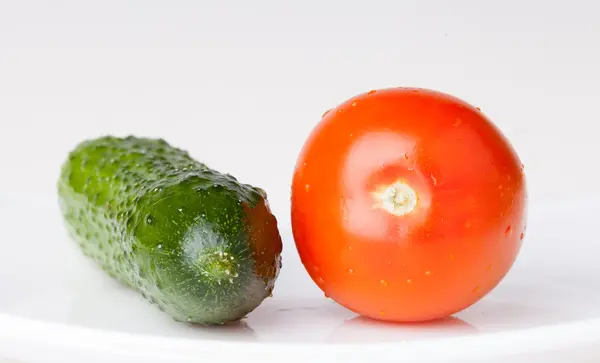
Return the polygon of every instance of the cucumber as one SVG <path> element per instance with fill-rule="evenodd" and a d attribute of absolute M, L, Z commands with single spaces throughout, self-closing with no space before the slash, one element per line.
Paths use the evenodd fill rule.
<path fill-rule="evenodd" d="M 186 151 L 173 147 L 163 140 L 130 136 L 125 138 L 105 136 L 83 141 L 72 150 L 62 166 L 58 186 L 59 206 L 69 234 L 79 245 L 83 253 L 99 264 L 103 270 L 125 285 L 137 291 L 177 321 L 207 325 L 220 324 L 240 320 L 257 307 L 271 294 L 281 267 L 282 242 L 276 220 L 269 208 L 266 194 L 262 189 L 241 183 L 228 174 L 222 174 L 191 158 Z"/>

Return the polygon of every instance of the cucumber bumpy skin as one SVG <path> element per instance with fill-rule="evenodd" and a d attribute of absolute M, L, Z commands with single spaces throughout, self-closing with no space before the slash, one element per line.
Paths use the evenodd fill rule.
<path fill-rule="evenodd" d="M 271 294 L 281 267 L 282 243 L 275 218 L 270 211 L 264 190 L 237 181 L 230 175 L 220 173 L 192 159 L 187 152 L 171 146 L 162 139 L 105 136 L 97 139 L 83 141 L 72 151 L 62 167 L 58 188 L 60 208 L 71 237 L 78 242 L 84 254 L 90 257 L 115 279 L 136 290 L 176 320 L 207 325 L 227 323 L 241 319 L 257 307 Z"/>

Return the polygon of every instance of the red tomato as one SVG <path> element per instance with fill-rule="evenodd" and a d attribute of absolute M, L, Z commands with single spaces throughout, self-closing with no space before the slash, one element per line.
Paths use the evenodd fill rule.
<path fill-rule="evenodd" d="M 526 191 L 523 167 L 516 153 L 504 136 L 478 109 L 450 95 L 423 89 L 397 88 L 369 92 L 350 99 L 326 114 L 307 140 L 297 162 L 292 185 L 292 222 L 294 238 L 303 264 L 314 281 L 329 297 L 351 310 L 368 317 L 391 321 L 424 321 L 448 316 L 473 304 L 493 289 L 505 276 L 515 261 L 524 238 L 526 209 Z"/>

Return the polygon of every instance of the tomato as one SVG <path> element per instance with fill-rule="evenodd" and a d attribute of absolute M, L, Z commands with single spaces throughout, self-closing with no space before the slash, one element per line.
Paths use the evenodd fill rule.
<path fill-rule="evenodd" d="M 526 188 L 523 167 L 514 149 L 494 124 L 478 109 L 450 95 L 426 89 L 398 88 L 373 91 L 353 97 L 325 114 L 308 138 L 297 160 L 292 185 L 291 212 L 294 240 L 302 262 L 312 279 L 330 298 L 356 313 L 376 319 L 403 322 L 425 321 L 449 316 L 472 305 L 496 287 L 511 268 L 520 250 L 526 227 Z"/>

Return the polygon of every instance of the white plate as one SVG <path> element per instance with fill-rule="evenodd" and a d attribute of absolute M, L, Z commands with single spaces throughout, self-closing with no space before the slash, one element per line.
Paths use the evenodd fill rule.
<path fill-rule="evenodd" d="M 175 322 L 139 296 L 116 283 L 80 254 L 78 248 L 66 238 L 54 198 L 32 200 L 14 195 L 0 198 L 0 217 L 2 233 L 0 255 L 0 362 L 14 362 L 201 362 L 208 357 L 222 362 L 242 359 L 246 362 L 423 362 L 465 362 L 469 360 L 491 362 L 600 362 L 600 264 L 595 263 L 598 255 L 597 218 L 600 214 L 600 198 L 594 197 L 553 204 L 531 205 L 527 239 L 518 262 L 502 284 L 482 301 L 452 318 L 440 322 L 416 325 L 397 325 L 378 323 L 361 318 L 323 297 L 310 280 L 300 264 L 288 229 L 281 223 L 285 242 L 284 267 L 273 298 L 267 300 L 240 325 L 212 328 L 201 328 Z"/>

